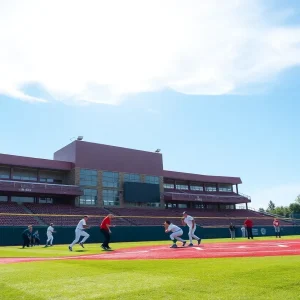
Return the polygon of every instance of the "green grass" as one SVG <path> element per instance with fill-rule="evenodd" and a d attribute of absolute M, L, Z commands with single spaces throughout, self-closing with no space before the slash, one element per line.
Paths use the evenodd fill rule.
<path fill-rule="evenodd" d="M 212 259 L 147 260 L 128 261 L 64 260 L 0 265 L 0 300 L 75 300 L 110 299 L 130 300 L 141 299 L 145 300 L 152 299 L 166 300 L 171 299 L 235 300 L 265 300 L 274 299 L 295 300 L 300 299 L 300 269 L 299 256 L 278 257 L 240 258 Z M 19 256 L 19 252 L 31 256 L 59 256 L 70 255 L 65 246 L 57 246 L 50 248 L 31 248 L 23 251 L 15 247 L 0 247 L 0 257 L 7 256 Z M 126 248 L 139 245 L 171 243 L 167 242 L 135 243 L 121 243 L 111 244 L 116 248 Z M 99 253 L 99 245 L 86 244 L 88 252 L 82 254 Z M 221 240 L 208 240 L 204 243 L 213 242 L 232 242 L 226 238 Z M 300 237 L 285 237 L 285 239 L 298 238 Z M 232 243 L 245 240 L 238 239 Z M 81 252 L 75 252 L 71 254 L 77 255 Z"/>

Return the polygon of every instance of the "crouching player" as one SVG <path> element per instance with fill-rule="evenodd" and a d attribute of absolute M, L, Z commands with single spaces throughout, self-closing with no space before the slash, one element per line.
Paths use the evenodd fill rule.
<path fill-rule="evenodd" d="M 186 243 L 187 242 L 182 239 L 179 237 L 183 235 L 183 230 L 179 227 L 171 223 L 170 221 L 166 220 L 164 224 L 166 234 L 168 232 L 172 232 L 170 236 L 171 240 L 173 241 L 173 245 L 169 248 L 177 248 L 176 241 L 177 243 L 177 240 L 182 242 L 183 243 L 182 246 L 185 246 Z"/>

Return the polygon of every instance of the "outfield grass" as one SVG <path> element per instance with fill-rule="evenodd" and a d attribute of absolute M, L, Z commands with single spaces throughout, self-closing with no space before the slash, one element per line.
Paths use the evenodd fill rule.
<path fill-rule="evenodd" d="M 166 300 L 171 299 L 236 300 L 268 300 L 274 299 L 295 300 L 300 299 L 300 269 L 299 256 L 287 256 L 283 257 L 236 258 L 216 259 L 145 260 L 114 261 L 80 260 L 68 260 L 37 262 L 0 265 L 0 300 L 75 300 L 112 299 L 129 300 L 141 299 L 145 300 L 152 299 Z M 30 248 L 23 251 L 15 247 L 0 247 L 0 257 L 6 256 L 15 257 L 19 256 L 19 252 L 32 256 L 37 257 L 40 251 L 42 256 L 61 256 L 80 253 L 67 251 L 65 246 L 57 246 L 50 248 Z M 115 249 L 150 244 L 167 244 L 171 242 L 137 243 L 120 243 L 112 244 Z M 100 253 L 99 245 L 93 245 L 87 244 L 84 254 Z M 204 242 L 238 242 L 247 240 L 239 239 L 233 241 L 226 239 L 220 240 L 208 240 Z M 285 239 L 300 238 L 296 237 L 286 237 Z M 266 240 L 266 238 L 258 238 L 255 240 Z M 81 249 L 77 247 L 73 249 Z"/>

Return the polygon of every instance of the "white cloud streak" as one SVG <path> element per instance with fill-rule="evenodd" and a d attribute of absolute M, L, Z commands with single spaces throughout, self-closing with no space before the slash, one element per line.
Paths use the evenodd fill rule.
<path fill-rule="evenodd" d="M 300 64 L 300 27 L 288 27 L 281 24 L 293 13 L 291 9 L 272 13 L 263 6 L 261 0 L 188 0 L 184 1 L 174 0 L 84 0 L 0 0 L 0 93 L 27 101 L 41 101 L 46 100 L 29 96 L 21 90 L 23 85 L 30 83 L 39 83 L 54 99 L 74 103 L 95 103 L 118 104 L 129 95 L 144 92 L 156 91 L 168 88 L 181 93 L 192 94 L 219 95 L 238 92 L 241 88 L 257 83 L 267 82 L 283 70 Z"/>

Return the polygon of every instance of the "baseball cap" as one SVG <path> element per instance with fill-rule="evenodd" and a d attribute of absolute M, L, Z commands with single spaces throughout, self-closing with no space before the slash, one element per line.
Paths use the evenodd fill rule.
<path fill-rule="evenodd" d="M 183 214 L 183 215 L 187 213 L 185 210 L 182 214 Z"/>

